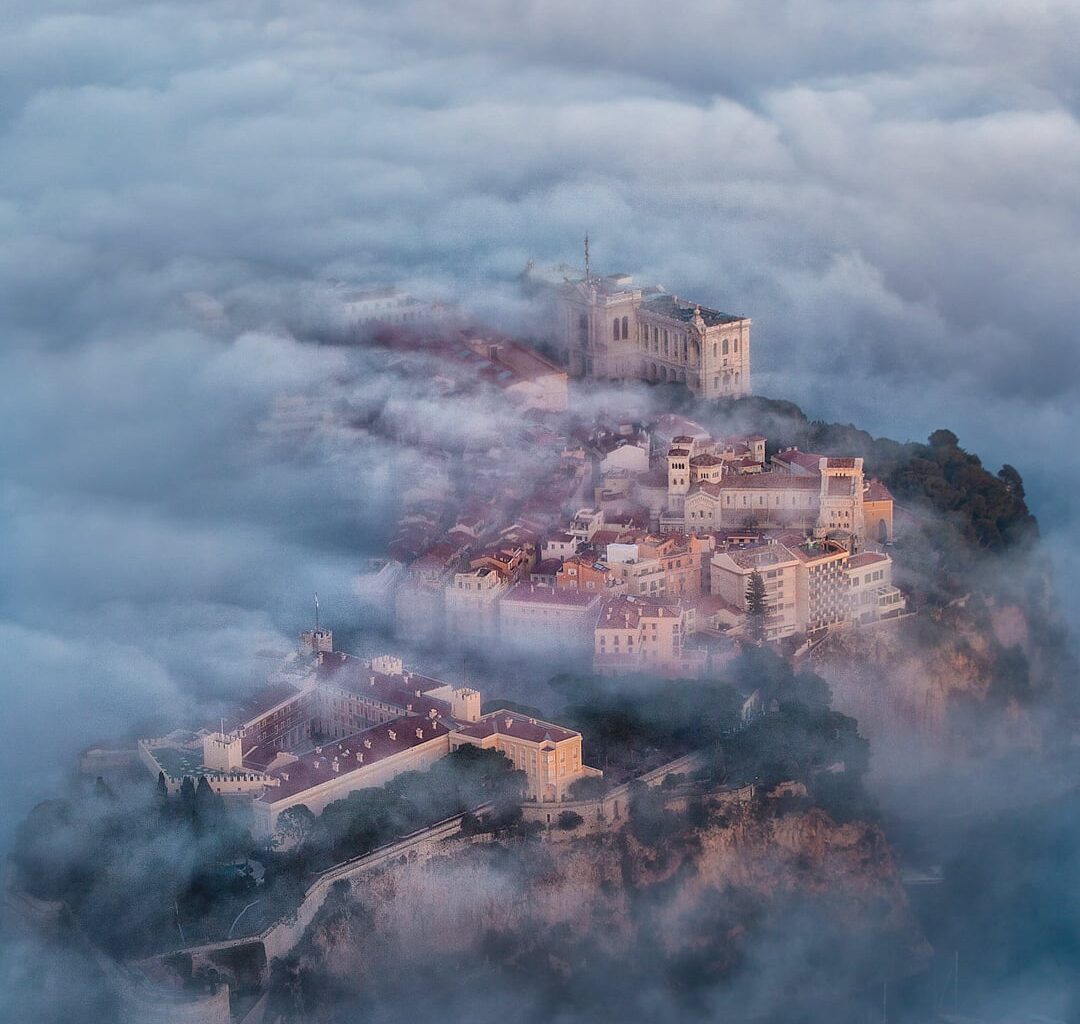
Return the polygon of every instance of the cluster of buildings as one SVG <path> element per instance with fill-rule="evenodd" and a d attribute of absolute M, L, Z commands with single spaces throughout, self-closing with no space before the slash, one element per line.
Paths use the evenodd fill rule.
<path fill-rule="evenodd" d="M 563 437 L 556 479 L 564 485 L 547 492 L 541 480 L 520 505 L 494 504 L 504 515 L 475 511 L 458 516 L 452 527 L 430 534 L 431 547 L 413 559 L 383 565 L 380 601 L 392 608 L 399 633 L 408 639 L 513 656 L 530 652 L 577 666 L 587 660 L 599 672 L 648 671 L 673 677 L 701 676 L 746 635 L 748 581 L 758 571 L 766 584 L 766 639 L 807 638 L 900 615 L 905 609 L 904 595 L 892 584 L 893 499 L 884 484 L 865 477 L 861 458 L 826 456 L 787 448 L 768 457 L 764 435 L 713 437 L 698 423 L 667 413 L 650 422 L 596 421 Z M 587 493 L 592 503 L 575 507 L 570 503 Z"/>
<path fill-rule="evenodd" d="M 750 318 L 728 314 L 679 297 L 656 285 L 637 285 L 627 274 L 594 275 L 587 264 L 584 271 L 571 267 L 540 268 L 530 261 L 521 278 L 529 293 L 547 298 L 548 337 L 571 376 L 617 381 L 632 380 L 684 383 L 694 394 L 705 398 L 736 397 L 750 394 Z"/>
<path fill-rule="evenodd" d="M 402 512 L 385 559 L 357 581 L 368 609 L 381 611 L 409 642 L 470 649 L 503 659 L 530 652 L 575 667 L 586 661 L 601 672 L 645 670 L 674 677 L 702 675 L 746 635 L 748 581 L 760 572 L 767 592 L 766 636 L 769 641 L 806 638 L 899 615 L 905 610 L 905 596 L 892 584 L 893 499 L 882 483 L 866 477 L 862 460 L 790 449 L 770 452 L 763 434 L 718 437 L 696 422 L 669 413 L 647 421 L 594 411 L 585 420 L 569 404 L 568 379 L 674 381 L 707 398 L 750 394 L 750 319 L 709 309 L 621 275 L 601 276 L 564 267 L 546 271 L 529 264 L 522 278 L 528 290 L 547 299 L 549 360 L 509 339 L 461 331 L 424 340 L 424 358 L 434 356 L 449 393 L 476 385 L 512 398 L 517 411 L 504 435 L 451 445 L 444 436 L 409 436 L 425 455 L 424 472 L 406 481 Z M 381 343 L 414 352 L 416 335 L 386 335 Z"/>
<path fill-rule="evenodd" d="M 505 709 L 482 715 L 480 692 L 407 671 L 399 659 L 386 655 L 366 661 L 333 650 L 332 632 L 318 628 L 301 634 L 301 648 L 271 682 L 215 728 L 139 741 L 139 758 L 153 774 L 163 773 L 169 792 L 178 792 L 184 779 L 205 776 L 216 793 L 251 799 L 257 835 L 273 837 L 283 811 L 301 805 L 316 814 L 355 790 L 382 785 L 403 772 L 426 769 L 453 750 L 465 744 L 502 751 L 526 777 L 526 800 L 547 803 L 563 801 L 574 781 L 602 773 L 583 764 L 580 733 Z"/>

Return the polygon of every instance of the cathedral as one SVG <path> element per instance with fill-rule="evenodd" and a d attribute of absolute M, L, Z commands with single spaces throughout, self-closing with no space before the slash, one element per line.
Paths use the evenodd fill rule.
<path fill-rule="evenodd" d="M 601 276 L 563 266 L 544 271 L 530 263 L 522 277 L 529 289 L 554 298 L 551 335 L 556 354 L 571 376 L 605 380 L 635 380 L 684 383 L 694 394 L 704 398 L 738 397 L 750 394 L 750 318 L 724 313 L 678 297 L 657 286 L 635 286 L 630 276 L 621 274 Z"/>

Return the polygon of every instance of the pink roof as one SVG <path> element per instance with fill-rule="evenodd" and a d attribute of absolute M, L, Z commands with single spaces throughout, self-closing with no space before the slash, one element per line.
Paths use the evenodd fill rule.
<path fill-rule="evenodd" d="M 334 743 L 317 748 L 297 760 L 269 773 L 281 783 L 264 791 L 262 799 L 271 804 L 280 802 L 324 783 L 349 777 L 389 757 L 448 735 L 449 731 L 445 725 L 415 717 L 403 717 L 356 733 Z M 333 768 L 336 759 L 337 771 Z"/>
<path fill-rule="evenodd" d="M 864 500 L 869 501 L 893 501 L 893 496 L 887 487 L 880 480 L 874 479 L 870 479 L 864 483 Z"/>
<path fill-rule="evenodd" d="M 797 449 L 791 449 L 775 454 L 772 461 L 779 461 L 791 464 L 796 464 L 805 469 L 815 471 L 819 470 L 821 456 L 814 453 L 801 452 Z"/>
<path fill-rule="evenodd" d="M 458 735 L 479 739 L 498 734 L 531 742 L 541 742 L 548 740 L 555 743 L 576 737 L 580 734 L 548 722 L 505 710 L 499 710 L 485 715 L 477 722 L 464 726 L 456 731 Z"/>
<path fill-rule="evenodd" d="M 587 608 L 601 599 L 600 593 L 570 589 L 557 589 L 540 584 L 522 582 L 509 589 L 502 599 L 502 604 L 517 603 Z"/>

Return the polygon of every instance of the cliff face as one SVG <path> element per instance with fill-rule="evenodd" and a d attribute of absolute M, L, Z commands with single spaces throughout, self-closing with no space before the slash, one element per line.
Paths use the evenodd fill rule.
<path fill-rule="evenodd" d="M 834 984 L 805 951 L 823 941 L 858 974 L 858 958 L 888 948 L 873 970 L 901 975 L 919 966 L 929 951 L 912 918 L 885 839 L 878 828 L 861 823 L 838 825 L 817 808 L 779 810 L 780 801 L 715 806 L 692 828 L 685 816 L 668 814 L 662 836 L 643 836 L 633 827 L 552 844 L 534 840 L 474 846 L 450 843 L 444 855 L 423 865 L 398 865 L 365 882 L 363 890 L 341 896 L 311 928 L 303 957 L 310 969 L 330 975 L 333 989 L 372 992 L 395 964 L 482 963 L 508 972 L 527 972 L 531 985 L 555 978 L 567 982 L 626 972 L 629 985 L 691 965 L 693 984 L 736 984 L 759 973 L 749 968 L 761 956 L 792 946 L 790 973 L 807 975 L 801 985 Z"/>
<path fill-rule="evenodd" d="M 1040 735 L 1030 712 L 1033 702 L 1053 689 L 1053 670 L 1042 647 L 1033 640 L 1029 614 L 1020 604 L 997 604 L 972 599 L 936 613 L 831 638 L 824 653 L 811 667 L 830 682 L 834 708 L 857 719 L 862 733 L 875 749 L 899 734 L 913 734 L 938 745 L 963 743 L 971 712 L 991 712 L 999 724 L 1007 724 L 1008 744 L 1030 749 L 1039 745 Z M 992 738 L 985 728 L 980 730 L 980 743 Z"/>

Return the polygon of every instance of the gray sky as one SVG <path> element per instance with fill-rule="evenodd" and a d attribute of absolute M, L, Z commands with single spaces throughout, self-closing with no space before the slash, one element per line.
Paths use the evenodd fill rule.
<path fill-rule="evenodd" d="M 809 413 L 908 440 L 948 425 L 994 469 L 1008 461 L 1022 470 L 1035 511 L 1075 578 L 1078 393 L 1076 325 L 1080 320 L 1080 135 L 1076 54 L 1080 8 L 1069 2 L 742 3 L 338 2 L 36 3 L 8 0 L 0 49 L 0 269 L 2 432 L 0 641 L 14 719 L 27 737 L 2 755 L 15 774 L 31 750 L 56 759 L 167 702 L 243 678 L 233 652 L 284 643 L 314 588 L 343 596 L 380 474 L 362 452 L 277 450 L 259 429 L 280 391 L 319 394 L 324 384 L 355 372 L 338 353 L 301 346 L 279 330 L 282 321 L 320 316 L 311 280 L 401 281 L 419 293 L 455 296 L 498 317 L 513 313 L 507 287 L 527 259 L 575 260 L 588 230 L 596 266 L 629 272 L 755 320 L 755 390 L 801 402 Z M 19 786 L 19 803 L 41 794 L 40 777 Z"/>

